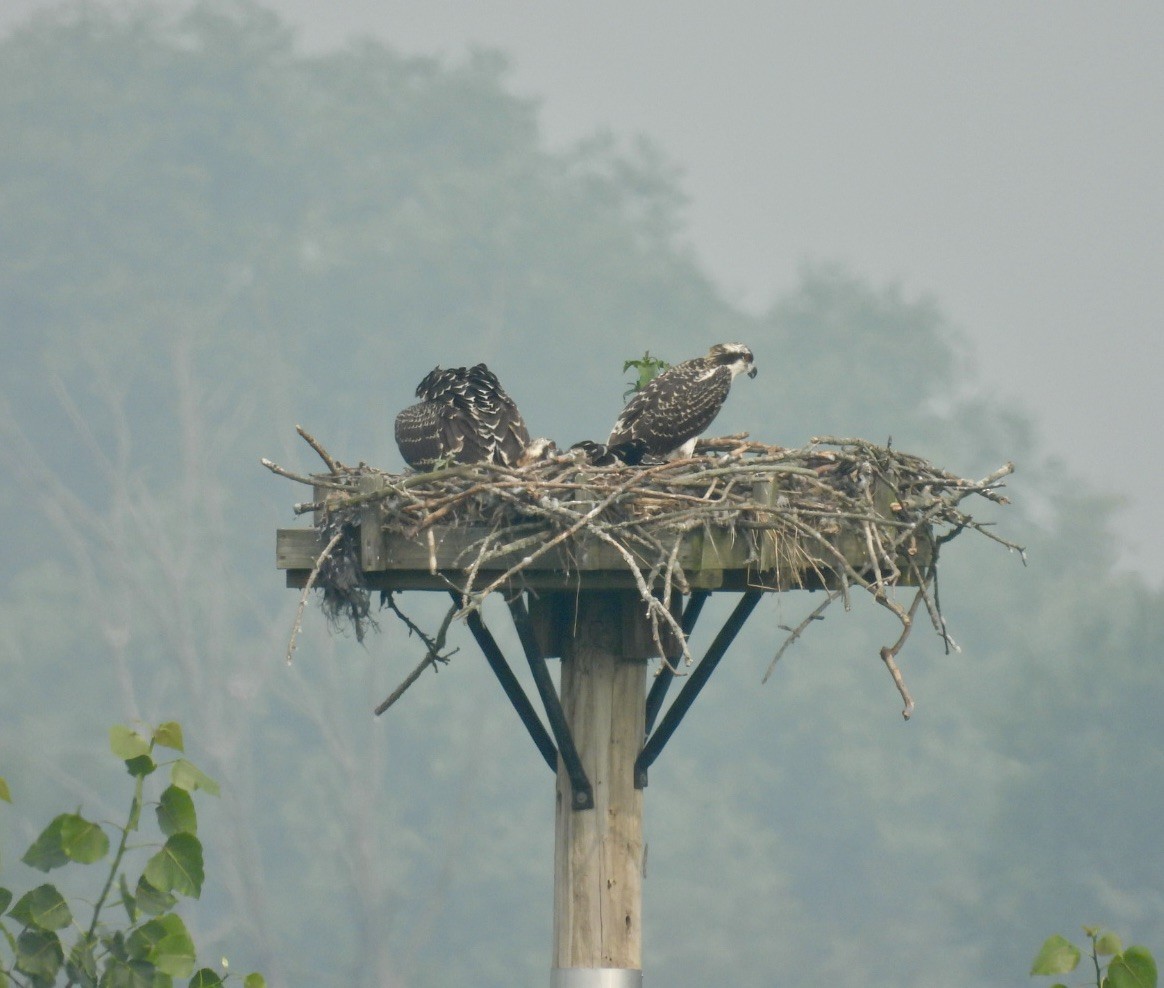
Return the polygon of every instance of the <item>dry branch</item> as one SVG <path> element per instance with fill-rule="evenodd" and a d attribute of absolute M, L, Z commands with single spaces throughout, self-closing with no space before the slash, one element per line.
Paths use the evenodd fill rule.
<path fill-rule="evenodd" d="M 374 713 L 379 716 L 389 709 L 420 676 L 427 667 L 431 665 L 436 669 L 436 663 L 447 663 L 457 648 L 448 653 L 442 653 L 450 624 L 457 611 L 455 606 L 448 609 L 435 637 L 429 636 L 397 607 L 390 593 L 386 599 L 386 604 L 407 627 L 411 633 L 415 633 L 427 645 L 427 652 L 423 659 L 390 695 L 375 708 Z"/>

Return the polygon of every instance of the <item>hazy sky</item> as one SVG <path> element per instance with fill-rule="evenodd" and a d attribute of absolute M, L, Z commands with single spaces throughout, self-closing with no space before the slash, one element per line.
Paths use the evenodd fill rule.
<path fill-rule="evenodd" d="M 875 283 L 898 282 L 910 295 L 931 294 L 973 345 L 981 379 L 1002 396 L 1020 399 L 1035 415 L 1048 448 L 1100 489 L 1127 492 L 1128 507 L 1121 516 L 1126 562 L 1160 581 L 1164 576 L 1164 532 L 1154 506 L 1164 472 L 1164 385 L 1164 3 L 881 2 L 802 3 L 557 0 L 328 0 L 278 0 L 272 5 L 298 27 L 305 48 L 327 47 L 368 32 L 405 51 L 459 56 L 473 45 L 500 48 L 512 56 L 514 91 L 541 99 L 544 132 L 555 147 L 607 127 L 617 135 L 647 134 L 685 171 L 690 243 L 731 298 L 756 311 L 794 284 L 803 261 L 840 260 Z M 46 2 L 9 0 L 2 23 Z"/>

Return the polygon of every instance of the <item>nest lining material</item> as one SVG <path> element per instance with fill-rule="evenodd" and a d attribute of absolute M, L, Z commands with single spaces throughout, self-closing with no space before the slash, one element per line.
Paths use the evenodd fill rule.
<path fill-rule="evenodd" d="M 740 542 L 757 588 L 776 589 L 806 582 L 783 579 L 788 572 L 816 577 L 812 585 L 827 588 L 824 601 L 786 639 L 770 664 L 765 681 L 783 652 L 838 598 L 848 610 L 852 588 L 865 590 L 900 621 L 901 638 L 880 650 L 910 713 L 913 705 L 894 661 L 922 604 L 947 649 L 956 649 L 941 614 L 935 587 L 939 548 L 964 531 L 974 531 L 1021 554 L 1022 548 L 1001 538 L 962 509 L 971 496 L 1006 505 L 1001 481 L 1014 470 L 1009 462 L 982 480 L 969 480 L 938 469 L 922 458 L 858 439 L 814 438 L 808 446 L 789 450 L 749 440 L 746 435 L 701 440 L 694 457 L 645 466 L 593 467 L 569 452 L 514 468 L 485 463 L 452 466 L 426 473 L 390 474 L 367 466 L 347 467 L 335 460 L 306 432 L 298 431 L 326 462 L 329 472 L 304 478 L 263 460 L 268 469 L 324 491 L 322 500 L 295 505 L 297 514 L 317 510 L 324 547 L 305 589 L 295 631 L 312 585 L 324 591 L 324 610 L 333 624 L 350 625 L 362 641 L 365 625 L 374 623 L 359 561 L 360 518 L 369 506 L 377 505 L 385 532 L 415 538 L 436 526 L 474 526 L 485 531 L 458 560 L 459 573 L 441 572 L 461 601 L 451 616 L 465 618 L 493 591 L 521 585 L 522 572 L 555 547 L 569 555 L 588 539 L 610 545 L 633 577 L 661 655 L 668 656 L 662 640 L 677 641 L 687 662 L 691 659 L 672 607 L 672 593 L 691 591 L 679 552 L 686 536 L 696 529 L 727 531 Z M 913 600 L 902 605 L 894 593 L 899 588 L 913 590 Z M 430 636 L 423 636 L 430 647 L 426 662 L 441 658 Z"/>

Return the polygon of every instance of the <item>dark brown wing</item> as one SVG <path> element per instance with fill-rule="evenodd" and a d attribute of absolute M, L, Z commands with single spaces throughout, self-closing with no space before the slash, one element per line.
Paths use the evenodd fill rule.
<path fill-rule="evenodd" d="M 397 416 L 395 428 L 397 443 L 406 462 L 416 469 L 427 469 L 441 459 L 460 463 L 491 462 L 516 466 L 531 438 L 515 404 L 501 386 L 495 375 L 482 363 L 470 368 L 433 369 L 417 387 L 417 394 L 426 400 L 405 409 Z"/>
<path fill-rule="evenodd" d="M 694 359 L 674 366 L 653 379 L 631 398 L 616 423 L 608 440 L 608 445 L 634 441 L 645 443 L 648 453 L 659 456 L 671 453 L 685 442 L 705 431 L 717 415 L 730 390 L 732 375 L 726 367 L 711 367 L 702 359 Z"/>
<path fill-rule="evenodd" d="M 442 411 L 448 408 L 437 403 L 424 401 L 407 407 L 398 414 L 395 421 L 395 438 L 402 457 L 409 466 L 421 470 L 428 468 L 449 454 L 448 439 L 442 420 Z"/>
<path fill-rule="evenodd" d="M 505 465 L 517 465 L 530 440 L 529 433 L 515 403 L 506 392 L 495 375 L 482 363 L 468 369 L 463 396 L 464 403 L 471 416 L 480 444 L 478 458 Z M 466 439 L 466 450 L 470 446 Z"/>

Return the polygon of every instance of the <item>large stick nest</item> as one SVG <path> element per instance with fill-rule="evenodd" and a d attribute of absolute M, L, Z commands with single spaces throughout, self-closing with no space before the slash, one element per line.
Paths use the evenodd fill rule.
<path fill-rule="evenodd" d="M 663 642 L 678 641 L 682 656 L 691 661 L 672 606 L 672 594 L 691 590 L 679 549 L 693 530 L 728 531 L 741 543 L 757 588 L 777 589 L 799 584 L 825 588 L 825 599 L 786 638 L 764 678 L 791 643 L 838 598 L 848 610 L 852 590 L 864 590 L 896 616 L 902 628 L 898 641 L 880 650 L 910 713 L 912 702 L 894 662 L 921 604 L 948 649 L 955 648 L 937 604 L 936 577 L 939 548 L 968 530 L 1022 553 L 1022 548 L 998 536 L 965 510 L 970 497 L 1005 505 L 1002 480 L 1014 470 L 1009 462 L 981 480 L 965 479 L 939 469 L 920 457 L 858 439 L 818 437 L 802 448 L 788 449 L 752 441 L 745 435 L 701 440 L 693 457 L 646 466 L 589 466 L 579 454 L 569 452 L 514 468 L 483 463 L 452 466 L 427 473 L 389 474 L 367 466 L 349 467 L 335 460 L 309 434 L 299 430 L 328 466 L 326 473 L 300 477 L 264 459 L 268 469 L 326 492 L 322 499 L 295 505 L 296 513 L 316 511 L 325 548 L 307 585 L 322 589 L 329 619 L 351 623 L 359 638 L 370 619 L 369 598 L 359 567 L 359 524 L 370 505 L 378 508 L 384 531 L 415 538 L 440 526 L 472 526 L 484 532 L 459 559 L 457 575 L 441 571 L 459 600 L 435 637 L 422 634 L 430 650 L 422 666 L 438 659 L 449 621 L 479 608 L 490 592 L 521 586 L 522 574 L 552 549 L 571 551 L 593 539 L 610 546 L 633 577 L 661 654 L 679 656 Z M 900 588 L 913 591 L 906 604 L 896 598 Z M 790 584 L 787 571 L 802 574 Z"/>

